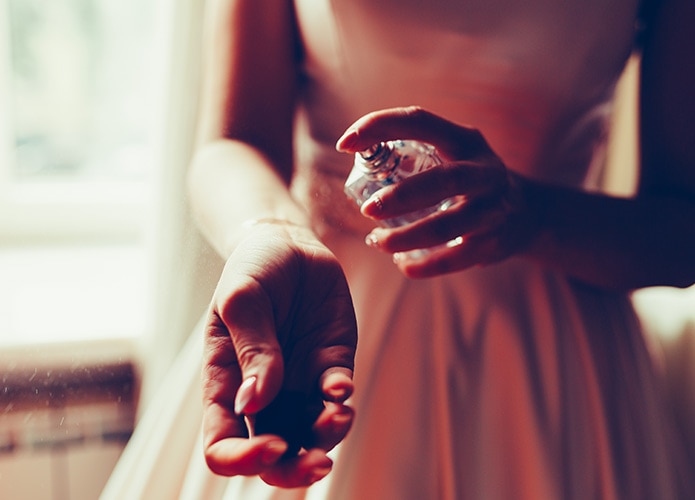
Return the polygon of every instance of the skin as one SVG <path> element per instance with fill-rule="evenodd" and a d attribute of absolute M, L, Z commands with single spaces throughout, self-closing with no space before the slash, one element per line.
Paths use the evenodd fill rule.
<path fill-rule="evenodd" d="M 352 392 L 352 369 L 357 336 L 351 299 L 340 264 L 310 228 L 309 218 L 288 193 L 288 183 L 292 173 L 292 118 L 297 90 L 296 39 L 291 3 L 268 0 L 212 0 L 209 7 L 198 149 L 189 171 L 191 206 L 206 237 L 227 261 L 209 309 L 203 376 L 205 455 L 211 470 L 222 475 L 260 475 L 268 483 L 286 487 L 306 486 L 327 475 L 332 465 L 325 453 L 346 436 L 354 415 L 346 401 Z M 540 184 L 508 170 L 478 131 L 452 123 L 416 107 L 377 111 L 358 120 L 337 143 L 338 149 L 350 153 L 389 138 L 415 138 L 436 144 L 447 160 L 445 165 L 376 193 L 374 200 L 363 207 L 364 215 L 378 220 L 428 206 L 451 196 L 465 195 L 465 201 L 438 215 L 404 228 L 375 229 L 368 239 L 378 249 L 395 254 L 396 265 L 408 277 L 424 278 L 515 257 L 530 259 L 595 286 L 623 290 L 650 285 L 690 286 L 695 280 L 695 121 L 695 62 L 695 32 L 691 28 L 695 7 L 690 0 L 670 0 L 662 3 L 645 38 L 641 90 L 641 184 L 637 197 L 618 199 Z M 281 458 L 287 448 L 286 436 L 264 434 L 248 439 L 241 413 L 254 414 L 268 406 L 281 391 L 300 391 L 311 403 L 322 402 L 324 409 L 315 421 L 304 422 L 312 432 L 301 443 L 305 450 L 291 459 Z M 398 252 L 445 242 L 462 235 L 464 243 L 413 262 Z"/>
<path fill-rule="evenodd" d="M 206 55 L 198 149 L 189 173 L 190 197 L 202 231 L 227 262 L 209 308 L 203 376 L 205 457 L 211 470 L 222 475 L 260 475 L 268 483 L 291 488 L 310 484 L 329 473 L 332 463 L 325 453 L 345 436 L 352 422 L 352 409 L 344 403 L 352 392 L 352 366 L 357 336 L 354 314 L 344 275 L 335 257 L 308 228 L 308 217 L 289 195 L 287 183 L 291 173 L 292 118 L 296 76 L 292 14 L 289 2 L 214 0 L 209 5 Z M 314 437 L 304 445 L 311 450 L 291 460 L 279 460 L 287 448 L 286 439 L 269 433 L 248 439 L 241 413 L 253 414 L 268 405 L 281 390 L 298 388 L 315 400 L 318 396 L 327 402 L 324 411 L 313 424 Z M 305 338 L 295 362 L 309 361 L 304 379 L 288 374 L 282 350 L 294 333 Z M 256 380 L 244 393 L 236 393 L 244 380 Z M 298 326 L 290 332 L 290 322 Z"/>

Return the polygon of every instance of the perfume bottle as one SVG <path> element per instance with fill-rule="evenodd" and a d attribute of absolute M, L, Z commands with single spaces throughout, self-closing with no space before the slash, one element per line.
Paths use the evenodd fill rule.
<path fill-rule="evenodd" d="M 360 208 L 376 191 L 386 186 L 395 184 L 406 178 L 417 174 L 442 163 L 441 159 L 432 145 L 412 140 L 394 140 L 376 144 L 364 151 L 356 153 L 353 167 L 346 181 L 344 189 L 347 195 L 355 201 Z M 392 218 L 379 220 L 379 224 L 386 227 L 393 227 L 405 225 L 423 218 L 438 211 L 446 210 L 455 202 L 455 198 L 449 198 L 433 206 Z M 423 255 L 426 249 L 407 252 L 408 256 L 415 258 Z M 458 238 L 441 246 L 448 246 L 460 242 Z"/>

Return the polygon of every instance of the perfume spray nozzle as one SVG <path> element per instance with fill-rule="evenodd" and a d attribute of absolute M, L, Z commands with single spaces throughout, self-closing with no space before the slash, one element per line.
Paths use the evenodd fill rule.
<path fill-rule="evenodd" d="M 360 152 L 359 151 L 359 155 L 366 161 L 370 161 L 377 157 L 382 151 L 384 147 L 384 142 L 379 142 Z"/>

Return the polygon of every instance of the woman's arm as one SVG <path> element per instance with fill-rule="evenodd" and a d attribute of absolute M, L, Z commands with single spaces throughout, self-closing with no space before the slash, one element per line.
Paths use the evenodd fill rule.
<path fill-rule="evenodd" d="M 656 285 L 687 287 L 695 282 L 695 118 L 695 29 L 695 3 L 689 0 L 662 0 L 655 3 L 655 8 L 647 22 L 642 54 L 640 92 L 640 186 L 636 199 L 620 200 L 546 189 L 540 191 L 540 202 L 548 207 L 544 235 L 533 248 L 532 255 L 555 265 L 582 279 L 606 287 L 629 288 Z"/>
<path fill-rule="evenodd" d="M 192 209 L 204 234 L 224 258 L 228 257 L 244 230 L 242 223 L 249 220 L 268 219 L 287 220 L 299 225 L 307 225 L 307 217 L 290 196 L 287 186 L 292 174 L 292 127 L 297 81 L 297 61 L 292 2 L 261 0 L 248 1 L 212 0 L 208 8 L 204 49 L 204 70 L 200 108 L 198 148 L 189 172 L 189 192 Z"/>
<path fill-rule="evenodd" d="M 325 453 L 346 436 L 352 422 L 352 409 L 344 403 L 352 391 L 352 371 L 356 342 L 356 322 L 346 279 L 334 255 L 313 235 L 304 212 L 293 200 L 287 188 L 292 174 L 292 130 L 297 80 L 296 36 L 292 0 L 209 0 L 198 149 L 189 174 L 190 202 L 202 230 L 226 261 L 207 315 L 203 367 L 203 428 L 205 456 L 210 469 L 222 475 L 260 475 L 267 483 L 287 487 L 308 486 L 330 472 L 332 462 Z M 256 420 L 257 427 L 248 432 L 243 416 Z"/>

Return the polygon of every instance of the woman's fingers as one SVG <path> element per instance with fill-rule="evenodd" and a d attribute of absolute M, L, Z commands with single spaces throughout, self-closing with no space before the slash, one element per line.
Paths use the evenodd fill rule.
<path fill-rule="evenodd" d="M 343 403 L 353 393 L 352 377 L 356 340 L 356 322 L 349 290 L 340 266 L 325 247 L 312 241 L 293 241 L 285 231 L 273 227 L 266 230 L 260 228 L 240 244 L 227 262 L 210 310 L 206 332 L 203 378 L 205 454 L 211 470 L 224 475 L 260 475 L 267 482 L 285 487 L 306 486 L 328 473 L 332 463 L 324 453 L 345 437 L 352 422 L 352 410 Z M 252 417 L 254 436 L 247 433 L 243 416 Z"/>
<path fill-rule="evenodd" d="M 477 265 L 483 265 L 495 262 L 503 258 L 494 238 L 486 235 L 462 238 L 460 243 L 451 247 L 432 251 L 425 259 L 410 259 L 407 254 L 399 253 L 394 254 L 394 261 L 402 273 L 410 278 L 419 279 L 432 277 L 462 270 Z"/>
<path fill-rule="evenodd" d="M 338 141 L 336 146 L 340 151 L 353 152 L 363 150 L 376 142 L 397 139 L 413 139 L 433 144 L 443 156 L 444 163 L 380 189 L 360 207 L 362 214 L 378 221 L 388 228 L 377 228 L 366 237 L 367 244 L 392 253 L 400 270 L 409 277 L 429 277 L 499 261 L 524 250 L 539 232 L 538 216 L 533 213 L 529 184 L 508 169 L 487 143 L 480 131 L 456 124 L 417 107 L 388 109 L 368 114 L 356 121 Z M 389 220 L 408 215 L 408 225 L 391 224 Z M 428 249 L 428 252 L 409 253 L 416 249 Z"/>
<path fill-rule="evenodd" d="M 379 200 L 369 200 L 362 208 L 363 213 L 378 220 L 383 220 L 432 207 L 446 207 L 407 225 L 387 229 L 376 228 L 367 236 L 366 241 L 369 245 L 391 253 L 440 245 L 459 237 L 490 231 L 504 222 L 507 215 L 508 174 L 502 165 L 481 165 L 468 162 L 459 162 L 435 168 L 405 179 L 396 185 L 387 187 L 377 192 L 374 197 Z"/>
<path fill-rule="evenodd" d="M 507 182 L 507 172 L 503 165 L 493 156 L 486 163 L 457 162 L 435 167 L 411 177 L 405 178 L 397 184 L 385 187 L 378 191 L 362 205 L 361 210 L 363 215 L 380 220 L 394 217 L 437 205 L 446 199 L 473 203 L 477 199 L 503 196 L 506 192 Z"/>
<path fill-rule="evenodd" d="M 336 144 L 338 150 L 344 152 L 356 152 L 364 150 L 374 144 L 382 141 L 398 139 L 413 139 L 429 143 L 435 146 L 445 157 L 462 159 L 476 157 L 480 152 L 482 147 L 487 145 L 480 132 L 475 129 L 461 126 L 416 106 L 400 108 L 394 108 L 372 112 L 360 118 L 350 126 Z"/>
<path fill-rule="evenodd" d="M 203 368 L 203 395 L 204 411 L 203 415 L 204 443 L 206 461 L 213 472 L 224 475 L 257 474 L 276 462 L 287 451 L 287 444 L 277 436 L 262 436 L 249 440 L 243 416 L 235 412 L 235 405 L 239 408 L 239 400 L 249 399 L 249 391 L 257 392 L 255 377 L 246 378 L 254 383 L 242 384 L 242 373 L 239 366 L 236 352 L 226 327 L 215 313 L 211 310 L 205 335 L 205 346 Z M 242 406 L 249 406 L 247 401 L 242 401 Z M 244 389 L 237 391 L 241 385 Z"/>
<path fill-rule="evenodd" d="M 226 390 L 237 390 L 232 406 L 238 414 L 255 413 L 269 404 L 279 391 L 282 384 L 284 369 L 284 363 L 281 349 L 277 338 L 273 314 L 273 306 L 263 289 L 258 282 L 239 272 L 232 272 L 223 274 L 225 280 L 237 282 L 232 283 L 226 282 L 221 285 L 234 293 L 226 297 L 219 303 L 213 304 L 211 323 L 217 322 L 221 336 L 232 341 L 224 346 L 233 352 L 235 366 L 226 368 L 234 368 L 239 374 L 240 379 L 236 385 L 230 386 Z M 213 349 L 209 354 L 214 359 L 215 353 Z"/>
<path fill-rule="evenodd" d="M 393 253 L 438 246 L 455 240 L 460 237 L 467 238 L 472 234 L 482 234 L 493 229 L 504 222 L 505 215 L 494 200 L 487 199 L 472 203 L 462 202 L 434 216 L 419 220 L 411 224 L 388 229 L 377 227 L 368 234 L 364 241 L 370 246 L 389 253 Z"/>
<path fill-rule="evenodd" d="M 313 428 L 315 441 L 314 446 L 318 448 L 329 451 L 333 448 L 345 438 L 351 428 L 354 417 L 354 411 L 349 406 L 337 403 L 327 402 L 324 410 L 314 424 Z"/>
<path fill-rule="evenodd" d="M 213 472 L 226 476 L 244 475 L 245 476 L 258 475 L 269 484 L 285 488 L 306 487 L 323 478 L 331 471 L 332 461 L 322 449 L 313 449 L 292 458 L 280 460 L 286 449 L 283 441 L 274 436 L 259 436 L 251 439 L 227 439 L 216 443 L 207 450 L 206 456 L 208 465 Z"/>
<path fill-rule="evenodd" d="M 204 414 L 205 455 L 209 468 L 215 473 L 227 476 L 240 475 L 259 475 L 272 484 L 285 487 L 307 486 L 330 472 L 331 462 L 323 452 L 315 451 L 303 452 L 294 457 L 287 457 L 289 443 L 278 435 L 266 433 L 261 429 L 261 413 L 252 417 L 253 430 L 260 434 L 248 437 L 245 420 L 233 410 L 235 399 L 233 388 L 240 386 L 241 374 L 235 363 L 235 354 L 231 339 L 214 326 L 208 328 L 206 340 L 206 361 L 204 367 L 204 380 L 203 393 L 205 405 Z M 326 400 L 325 406 L 316 420 L 308 423 L 312 435 L 303 446 L 322 450 L 330 450 L 345 437 L 351 426 L 354 414 L 352 409 L 343 403 L 353 393 L 352 370 L 341 367 L 334 367 L 327 370 L 320 378 L 320 390 Z M 270 410 L 276 402 L 276 397 L 264 411 Z M 283 418 L 284 412 L 280 412 L 279 418 Z M 302 412 L 302 407 L 293 409 Z"/>
<path fill-rule="evenodd" d="M 334 366 L 325 370 L 321 376 L 319 382 L 321 391 L 325 400 L 338 403 L 343 403 L 351 396 L 354 388 L 352 377 L 353 373 L 352 370 L 341 366 Z"/>
<path fill-rule="evenodd" d="M 278 463 L 287 450 L 287 444 L 277 436 L 265 435 L 248 439 L 244 438 L 228 438 L 212 443 L 205 448 L 205 455 L 208 466 L 214 473 L 225 476 L 243 475 L 247 476 L 260 474 L 269 470 Z"/>
<path fill-rule="evenodd" d="M 247 440 L 247 430 L 243 417 L 234 412 L 235 392 L 241 381 L 241 373 L 236 362 L 236 355 L 230 339 L 214 322 L 206 331 L 205 359 L 203 369 L 203 392 L 204 410 L 203 419 L 205 456 L 209 467 L 215 473 L 228 476 L 258 474 L 277 462 L 287 449 L 287 444 L 277 436 L 261 436 Z"/>
<path fill-rule="evenodd" d="M 313 425 L 314 446 L 329 451 L 345 438 L 351 427 L 354 417 L 354 410 L 344 403 L 352 394 L 353 390 L 352 371 L 346 368 L 334 367 L 325 371 L 320 379 L 320 387 L 325 403 L 325 407 Z"/>
<path fill-rule="evenodd" d="M 326 476 L 331 470 L 333 464 L 331 459 L 327 456 L 323 450 L 317 449 L 312 449 L 293 458 L 282 462 L 260 474 L 260 477 L 268 484 L 285 488 L 305 487 L 310 485 Z"/>

